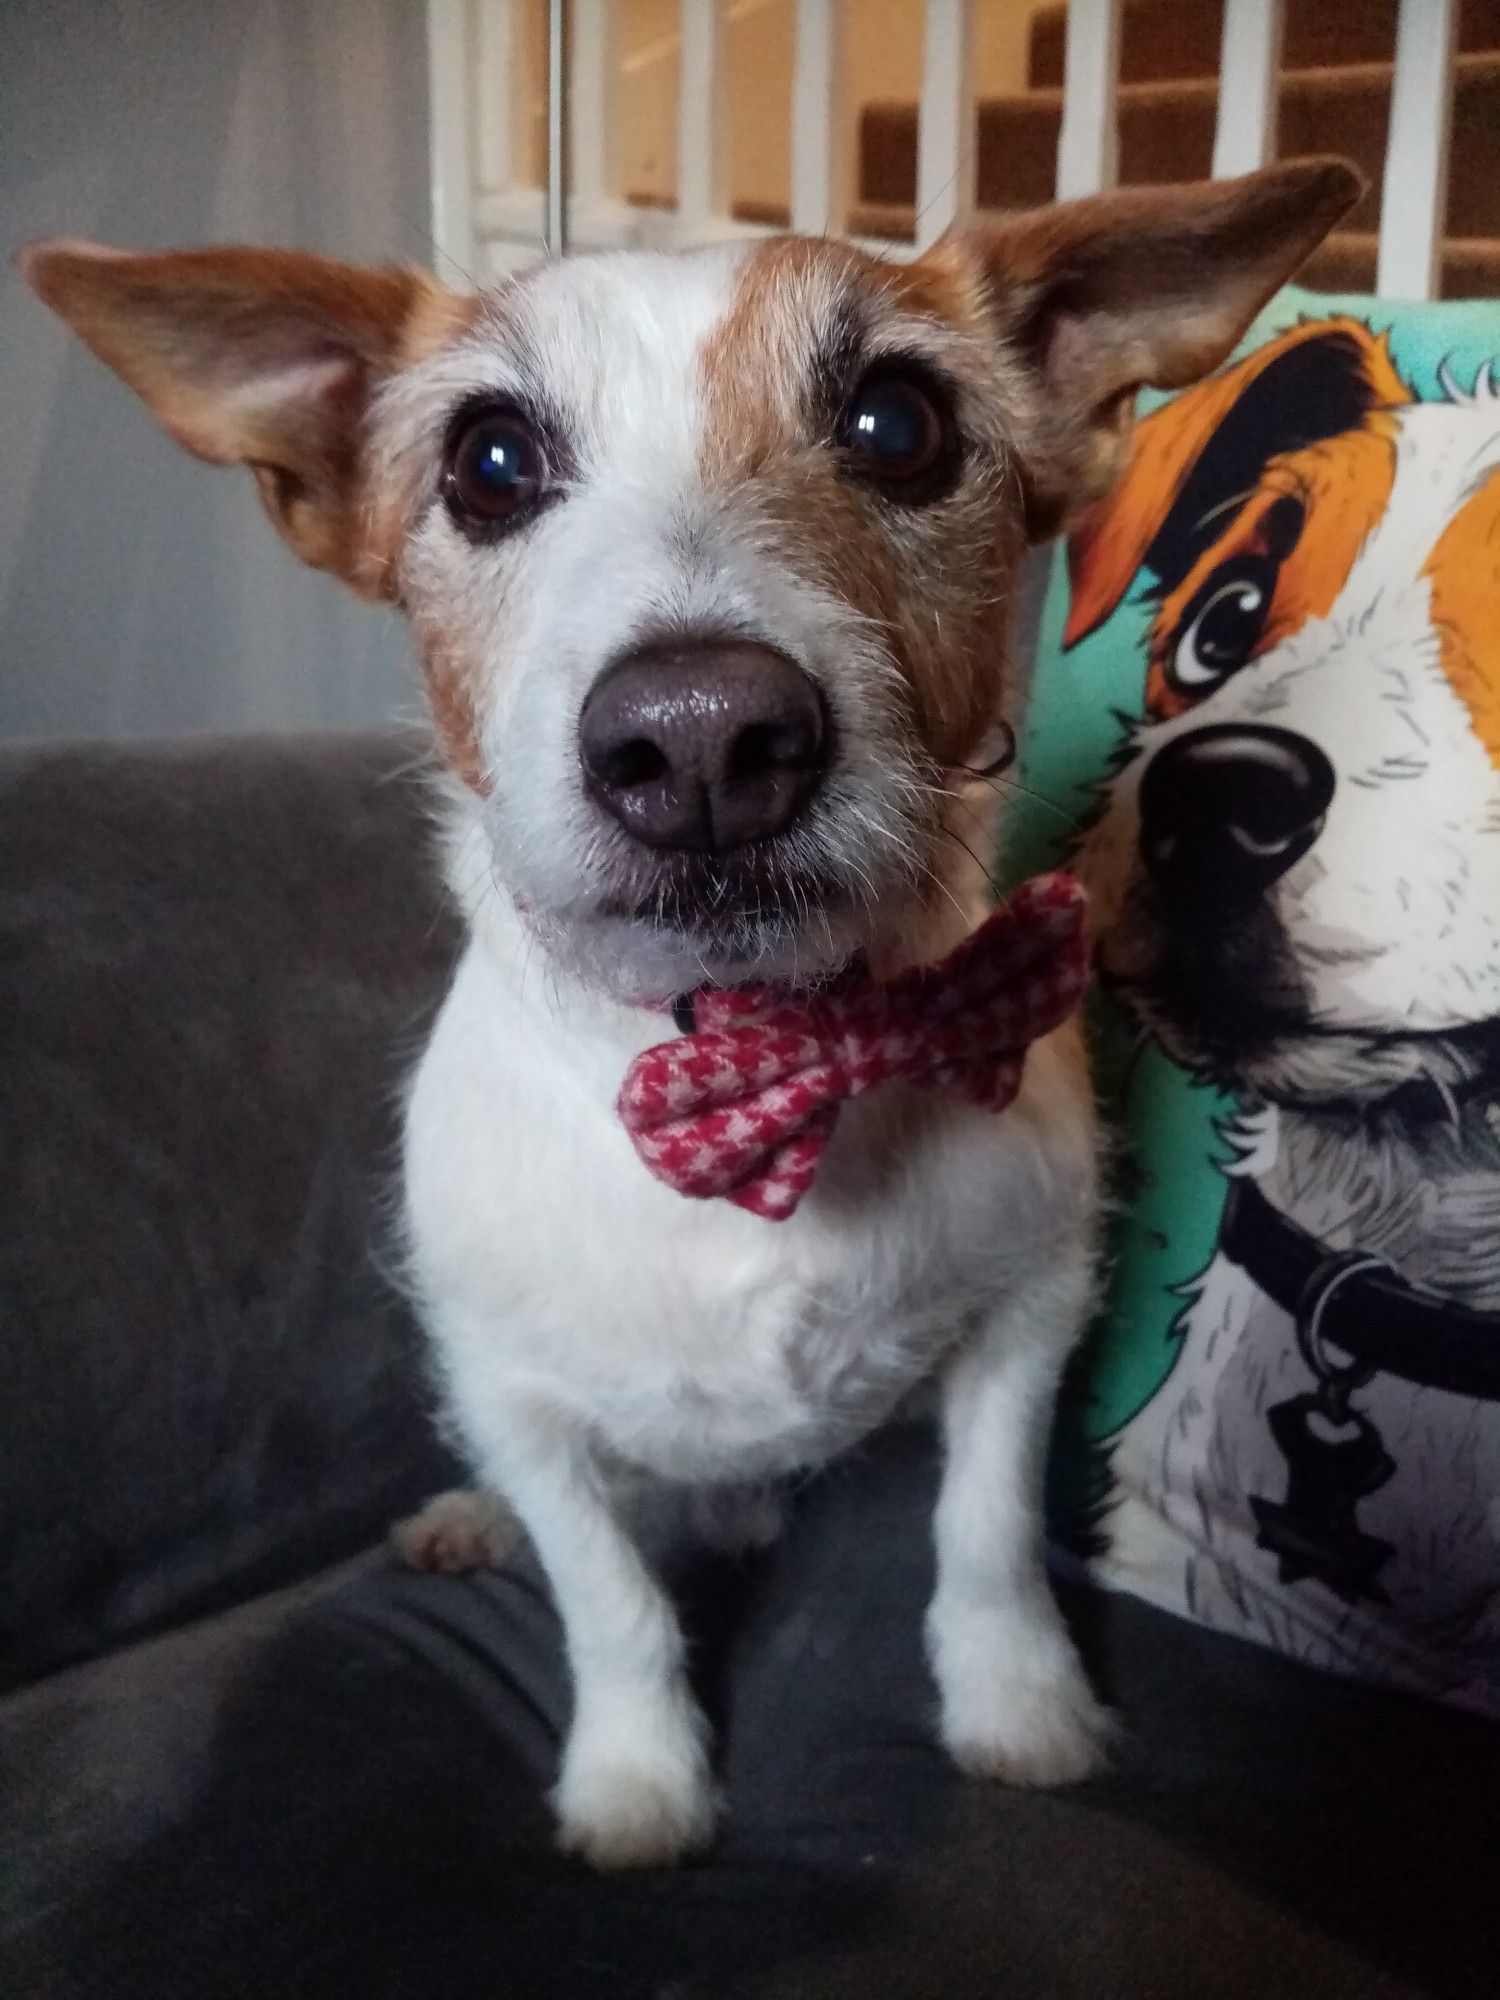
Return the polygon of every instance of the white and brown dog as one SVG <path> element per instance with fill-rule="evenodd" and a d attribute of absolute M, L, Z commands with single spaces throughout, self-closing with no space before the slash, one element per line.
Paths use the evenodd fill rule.
<path fill-rule="evenodd" d="M 970 777 L 1007 705 L 1006 605 L 1022 550 L 1105 489 L 1120 465 L 1137 387 L 1188 382 L 1223 360 L 1255 312 L 1357 195 L 1353 171 L 1325 161 L 1205 187 L 1127 193 L 955 235 L 904 268 L 826 240 L 552 262 L 479 299 L 454 296 L 423 276 L 243 250 L 136 257 L 60 244 L 26 254 L 30 281 L 195 453 L 252 466 L 271 517 L 296 551 L 410 614 L 454 794 L 452 876 L 472 937 L 412 1087 L 404 1159 L 412 1266 L 451 1408 L 483 1486 L 524 1524 L 551 1579 L 565 1627 L 577 1699 L 556 1797 L 564 1842 L 602 1866 L 665 1861 L 708 1835 L 714 1810 L 709 1760 L 672 1607 L 641 1553 L 628 1501 L 643 1484 L 699 1494 L 722 1528 L 736 1491 L 751 1496 L 746 1532 L 766 1530 L 765 1485 L 851 1445 L 923 1380 L 940 1377 L 946 1448 L 929 1637 L 947 1745 L 967 1768 L 1033 1783 L 1075 1778 L 1094 1764 L 1102 1719 L 1046 1586 L 1037 1481 L 1055 1382 L 1091 1299 L 1096 1213 L 1094 1112 L 1075 1034 L 1065 1029 L 1034 1047 L 1020 1097 L 1004 1116 L 892 1085 L 847 1109 L 810 1196 L 785 1223 L 679 1197 L 645 1173 L 614 1112 L 625 1068 L 666 1030 L 671 995 L 752 980 L 796 988 L 862 957 L 879 972 L 938 958 L 984 913 L 990 811 Z M 475 1541 L 475 1510 L 446 1500 L 411 1538 L 434 1562 Z"/>
<path fill-rule="evenodd" d="M 1152 598 L 1145 708 L 1082 859 L 1099 923 L 1101 963 L 1139 1018 L 1182 1065 L 1247 1102 L 1218 1246 L 1183 1320 L 1184 1345 L 1165 1387 L 1129 1430 L 1116 1461 L 1133 1502 L 1120 1513 L 1119 1559 L 1143 1577 L 1181 1575 L 1189 1607 L 1319 1661 L 1391 1676 L 1500 1709 L 1500 395 L 1490 374 L 1417 402 L 1394 368 L 1386 341 L 1352 318 L 1306 320 L 1143 422 L 1127 476 L 1074 537 L 1070 643 L 1097 627 L 1143 574 Z"/>

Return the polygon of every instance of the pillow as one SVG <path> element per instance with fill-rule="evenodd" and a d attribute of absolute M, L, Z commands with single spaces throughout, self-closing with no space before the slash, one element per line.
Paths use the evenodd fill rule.
<path fill-rule="evenodd" d="M 1500 1715 L 1500 363 L 1500 303 L 1413 306 L 1289 290 L 1276 298 L 1214 379 L 1145 406 L 1122 483 L 1075 531 L 1051 574 L 1003 873 L 1013 879 L 1060 862 L 1077 868 L 1093 894 L 1102 978 L 1091 1016 L 1102 1092 L 1120 1128 L 1120 1219 L 1109 1299 L 1064 1399 L 1054 1460 L 1054 1512 L 1064 1537 L 1110 1584 L 1321 1665 L 1412 1687 Z"/>

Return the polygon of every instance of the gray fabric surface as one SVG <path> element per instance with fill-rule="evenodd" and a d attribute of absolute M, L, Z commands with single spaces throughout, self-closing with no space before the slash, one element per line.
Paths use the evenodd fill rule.
<path fill-rule="evenodd" d="M 430 1430 L 409 1320 L 385 1276 L 394 1089 L 454 948 L 434 897 L 409 742 L 379 740 L 42 757 L 0 772 L 0 1612 L 14 1691 L 0 1701 L 0 1993 L 30 2000 L 719 2000 L 1168 2000 L 1489 1995 L 1500 1949 L 1492 1866 L 1500 1733 L 1482 1721 L 1331 1680 L 1123 1600 L 1068 1599 L 1088 1658 L 1124 1722 L 1112 1775 L 1068 1794 L 1030 1795 L 962 1780 L 932 1745 L 932 1693 L 919 1647 L 936 1467 L 925 1431 L 892 1430 L 803 1494 L 786 1544 L 750 1565 L 676 1564 L 698 1681 L 718 1727 L 728 1817 L 714 1850 L 683 1870 L 603 1880 L 554 1854 L 545 1800 L 569 1703 L 556 1621 L 534 1569 L 464 1580 L 406 1575 L 378 1547 L 348 1559 L 448 1469 Z"/>
<path fill-rule="evenodd" d="M 604 1880 L 553 1854 L 544 1800 L 568 1703 L 556 1625 L 534 1572 L 465 1580 L 404 1575 L 379 1558 L 315 1596 L 236 1615 L 61 1676 L 0 1705 L 0 1754 L 13 1780 L 0 1804 L 0 1874 L 14 1885 L 9 1930 L 0 1925 L 0 1990 L 49 2000 L 458 2000 L 514 1994 L 529 2000 L 793 2000 L 1191 2000 L 1307 1996 L 1335 2000 L 1487 1995 L 1494 1990 L 1493 1822 L 1500 1739 L 1485 1723 L 1330 1680 L 1121 1599 L 1071 1601 L 1088 1656 L 1124 1718 L 1114 1775 L 1071 1793 L 1028 1794 L 962 1780 L 934 1747 L 919 1634 L 935 1468 L 928 1438 L 892 1432 L 805 1497 L 785 1547 L 743 1571 L 713 1564 L 679 1574 L 701 1687 L 720 1728 L 727 1818 L 714 1851 L 681 1870 Z"/>
<path fill-rule="evenodd" d="M 0 1685 L 319 1567 L 369 1540 L 389 1516 L 447 1473 L 430 1431 L 412 1324 L 389 1279 L 397 1089 L 447 976 L 456 938 L 435 893 L 417 738 L 392 737 L 7 756 L 0 764 L 0 1321 L 6 1376 L 0 1403 Z"/>

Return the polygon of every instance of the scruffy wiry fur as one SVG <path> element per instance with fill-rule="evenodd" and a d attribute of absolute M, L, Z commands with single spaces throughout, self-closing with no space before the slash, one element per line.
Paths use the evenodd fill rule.
<path fill-rule="evenodd" d="M 1064 1781 L 1094 1767 L 1105 1724 L 1048 1590 L 1041 1560 L 1040 1465 L 1056 1381 L 1092 1298 L 1097 1209 L 1094 1113 L 1076 1032 L 1065 1029 L 1034 1048 L 1016 1104 L 1001 1117 L 895 1085 L 846 1108 L 809 1196 L 784 1224 L 669 1192 L 641 1167 L 612 1108 L 630 1059 L 671 1030 L 664 1003 L 704 983 L 816 981 L 862 954 L 876 975 L 942 956 L 983 918 L 995 794 L 972 774 L 993 759 L 1012 697 L 1005 620 L 1022 551 L 1103 489 L 1121 459 L 1136 387 L 1184 381 L 1222 361 L 1254 312 L 1358 193 L 1350 170 L 1323 162 L 1195 189 L 1142 190 L 959 233 L 905 266 L 833 242 L 778 239 L 675 256 L 632 253 L 550 263 L 473 302 L 409 274 L 362 274 L 262 251 L 133 260 L 64 244 L 27 253 L 30 280 L 195 451 L 253 464 L 271 517 L 297 550 L 409 613 L 453 790 L 451 874 L 471 940 L 411 1088 L 404 1154 L 410 1264 L 452 1414 L 484 1496 L 441 1501 L 405 1530 L 407 1550 L 438 1567 L 502 1554 L 512 1514 L 535 1544 L 560 1606 L 577 1698 L 555 1797 L 563 1844 L 603 1867 L 668 1861 L 708 1836 L 715 1812 L 705 1726 L 687 1686 L 679 1625 L 635 1530 L 641 1498 L 675 1493 L 716 1541 L 761 1541 L 776 1531 L 776 1483 L 851 1446 L 921 1385 L 935 1385 L 946 1449 L 928 1636 L 945 1743 L 967 1769 L 1020 1782 Z M 776 650 L 816 686 L 832 749 L 806 810 L 757 864 L 767 892 L 734 903 L 720 857 L 700 858 L 697 904 L 673 892 L 673 867 L 604 814 L 580 774 L 578 716 L 601 673 L 663 633 L 679 644 L 733 639 Z M 501 399 L 546 428 L 555 458 L 546 502 L 505 535 L 466 534 L 445 493 L 445 441 L 474 399 Z M 916 506 L 859 478 L 840 442 L 839 416 L 871 368 L 919 369 L 945 408 L 944 484 Z"/>

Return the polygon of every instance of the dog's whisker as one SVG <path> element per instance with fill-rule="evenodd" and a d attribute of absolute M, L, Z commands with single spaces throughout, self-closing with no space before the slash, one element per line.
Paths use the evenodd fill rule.
<path fill-rule="evenodd" d="M 973 782 L 983 783 L 1005 793 L 1013 793 L 1026 798 L 1051 813 L 1076 835 L 1082 837 L 1087 831 L 1086 823 L 1068 812 L 1045 794 L 1025 784 L 1008 773 L 985 774 L 970 774 Z"/>
<path fill-rule="evenodd" d="M 945 825 L 939 829 L 940 837 L 950 840 L 971 860 L 981 875 L 987 879 L 993 872 L 994 862 L 986 863 L 975 851 L 971 845 L 953 828 Z"/>

